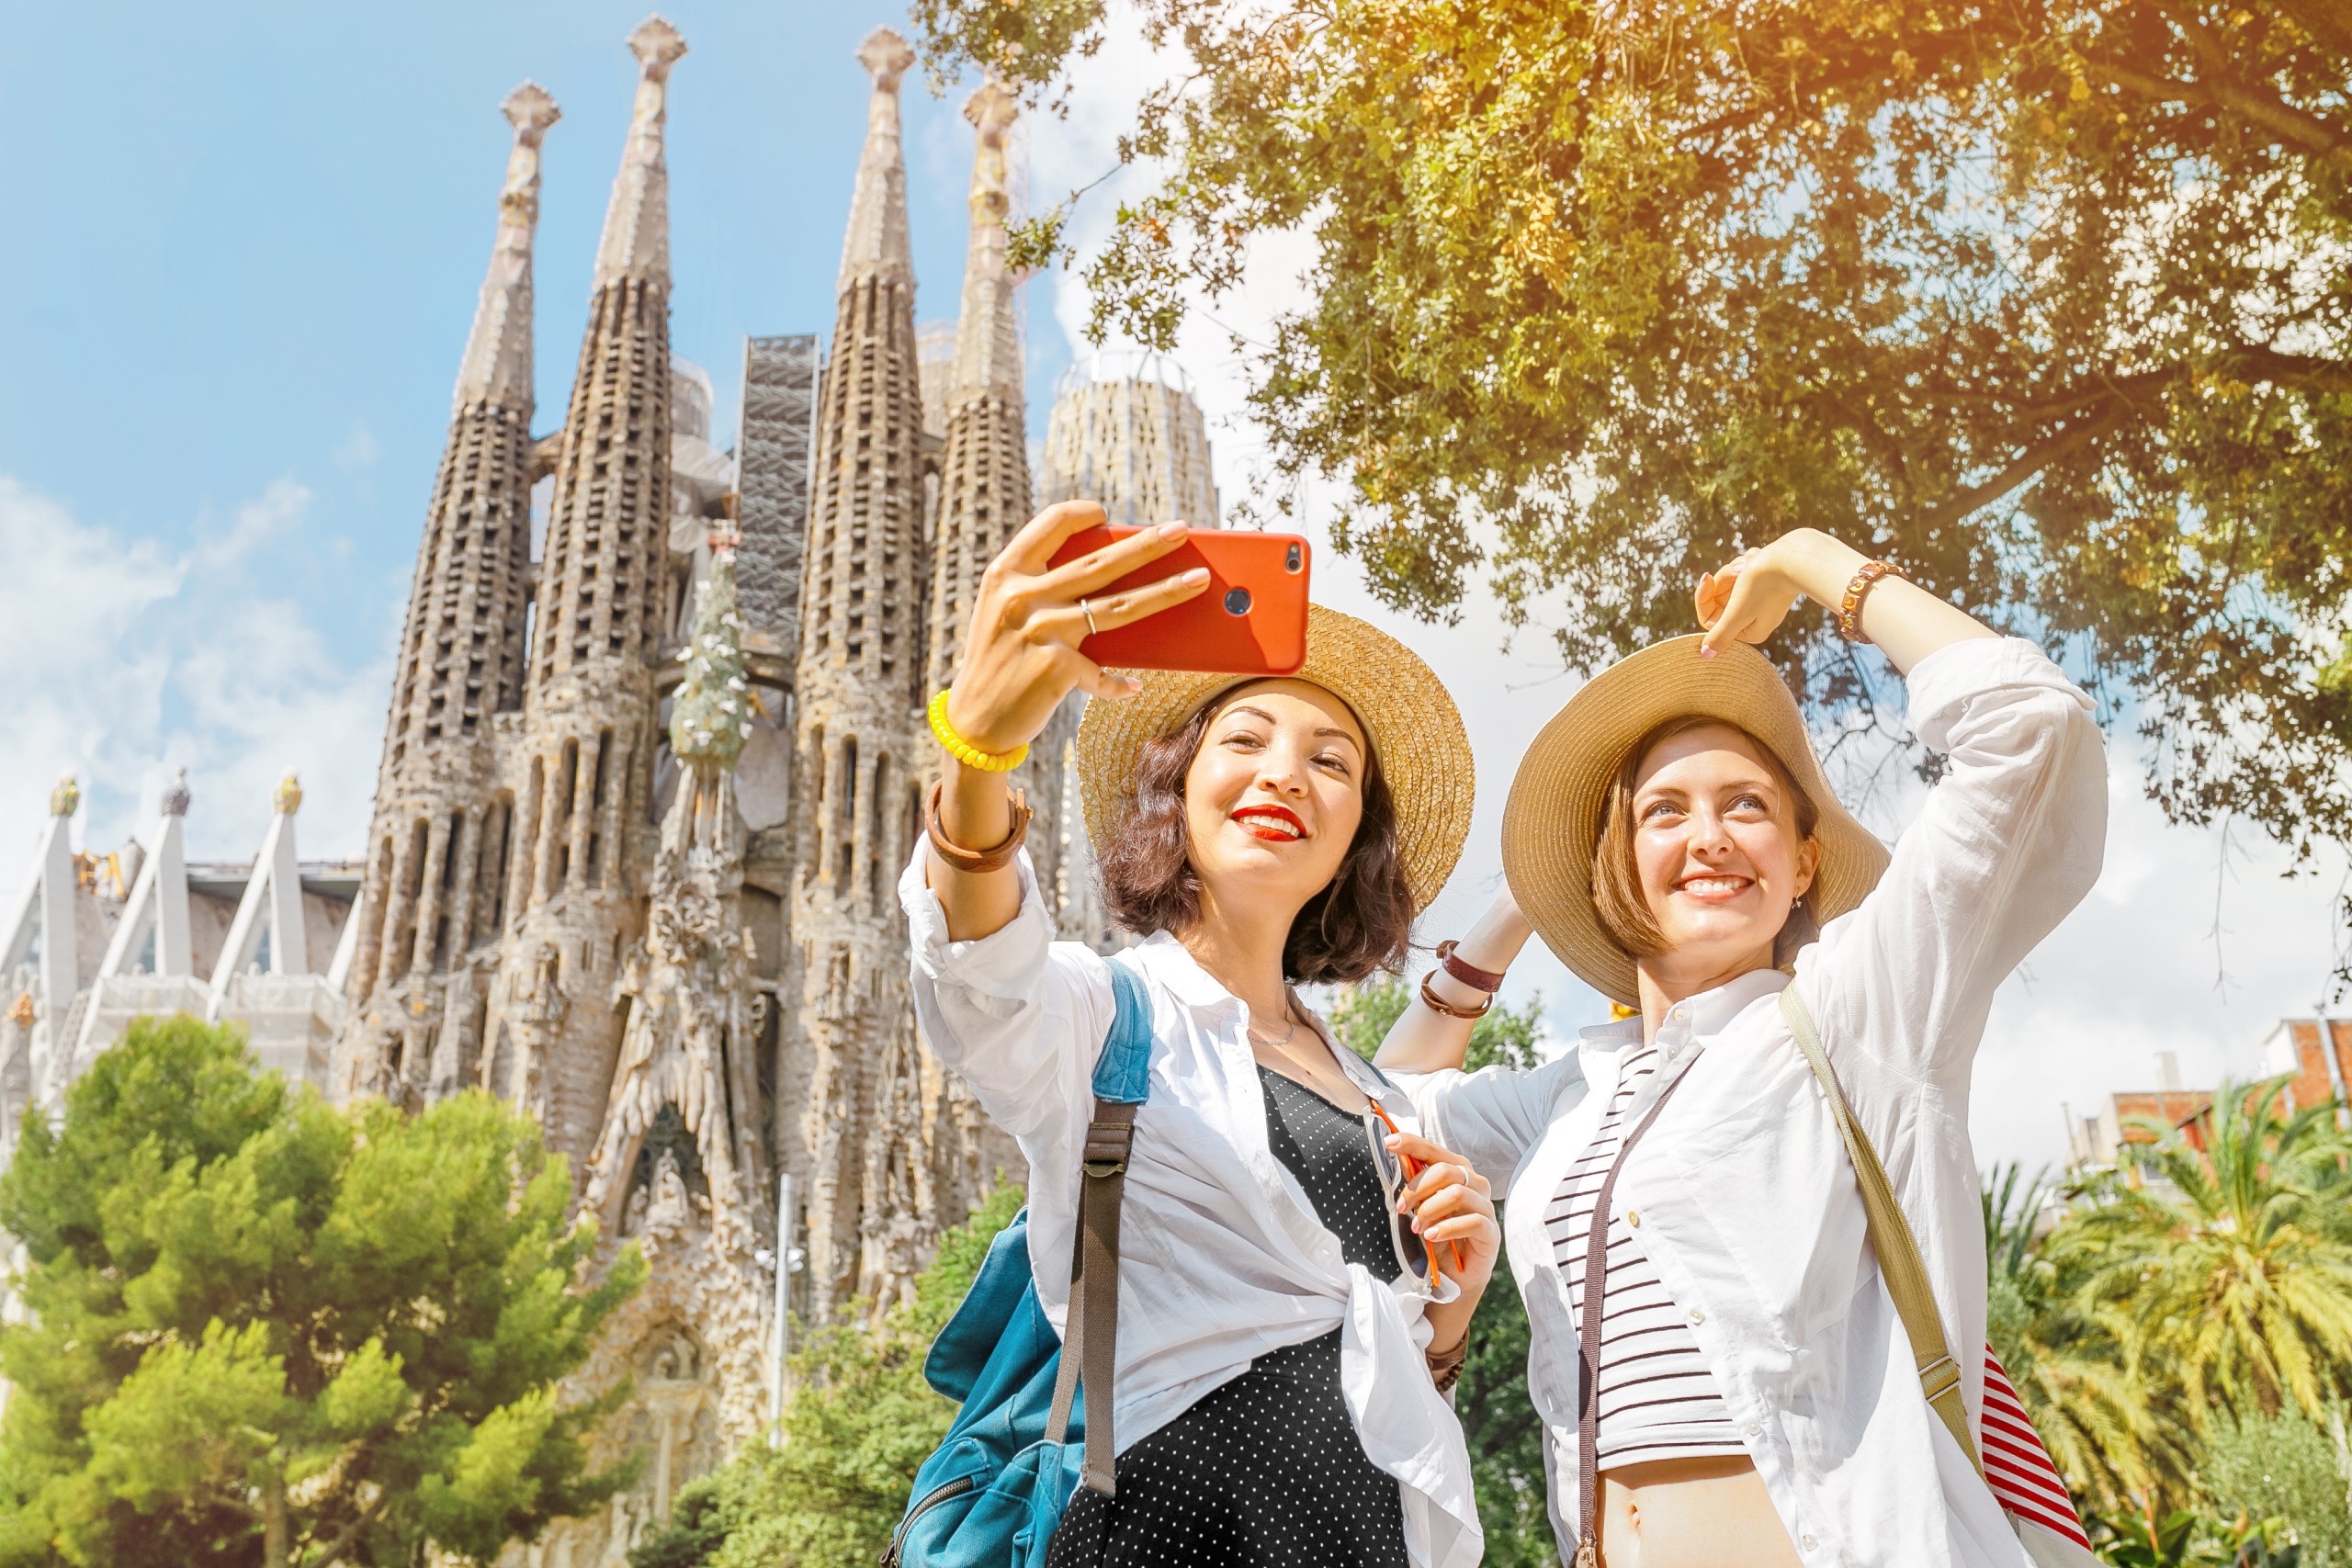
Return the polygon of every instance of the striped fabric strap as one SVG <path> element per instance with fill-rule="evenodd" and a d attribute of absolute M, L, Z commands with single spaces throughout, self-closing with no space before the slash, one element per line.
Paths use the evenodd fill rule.
<path fill-rule="evenodd" d="M 2019 1518 L 2040 1525 L 2086 1551 L 2090 1545 L 2067 1489 L 1990 1345 L 1985 1348 L 1982 1453 L 1985 1478 L 2004 1508 Z"/>

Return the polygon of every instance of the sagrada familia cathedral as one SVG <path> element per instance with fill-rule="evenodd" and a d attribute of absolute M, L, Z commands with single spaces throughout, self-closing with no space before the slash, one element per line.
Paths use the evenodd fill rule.
<path fill-rule="evenodd" d="M 899 100 L 912 51 L 885 28 L 857 51 L 873 85 L 842 252 L 832 334 L 749 338 L 734 446 L 714 446 L 710 378 L 671 353 L 666 99 L 686 40 L 657 17 L 628 38 L 639 69 L 634 110 L 597 253 L 588 324 L 561 424 L 535 432 L 533 257 L 543 141 L 560 117 L 551 96 L 527 82 L 503 103 L 513 131 L 491 261 L 460 367 L 401 636 L 369 838 L 354 862 L 300 861 L 295 779 L 280 784 L 267 840 L 250 866 L 189 863 L 181 835 L 194 794 L 185 777 L 165 794 L 151 842 L 102 855 L 72 849 L 78 788 L 61 784 L 20 906 L 0 911 L 0 1162 L 27 1115 L 53 1114 L 66 1086 L 140 1014 L 179 1011 L 243 1023 L 262 1060 L 340 1099 L 376 1094 L 413 1108 L 481 1088 L 536 1114 L 612 1250 L 636 1241 L 652 1272 L 580 1380 L 585 1391 L 633 1377 L 636 1393 L 605 1439 L 646 1452 L 644 1480 L 599 1518 L 563 1523 L 517 1558 L 537 1568 L 615 1565 L 682 1483 L 764 1432 L 784 1400 L 782 1307 L 807 1322 L 899 1299 L 936 1243 L 1019 1159 L 919 1046 L 894 891 L 935 764 L 922 707 L 950 673 L 980 569 L 1039 503 L 1085 494 L 1123 520 L 1217 519 L 1203 417 L 1173 371 L 1066 377 L 1032 476 L 1015 276 L 1006 260 L 1012 95 L 988 84 L 965 107 L 977 133 L 967 262 L 953 329 L 917 329 Z M 1038 744 L 1016 782 L 1041 808 L 1029 840 L 1066 936 L 1108 943 L 1066 765 L 1067 728 Z"/>

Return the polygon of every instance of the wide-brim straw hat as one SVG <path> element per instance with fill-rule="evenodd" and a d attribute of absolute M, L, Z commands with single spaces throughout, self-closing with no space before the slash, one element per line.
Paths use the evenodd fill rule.
<path fill-rule="evenodd" d="M 1635 960 L 1608 934 L 1592 902 L 1593 861 L 1609 790 L 1630 750 L 1658 727 L 1683 717 L 1711 717 L 1736 726 L 1770 749 L 1817 809 L 1820 860 L 1808 897 L 1815 919 L 1824 923 L 1856 908 L 1875 885 L 1890 859 L 1886 848 L 1839 803 L 1823 773 L 1793 695 L 1769 660 L 1752 646 L 1736 644 L 1712 659 L 1700 657 L 1701 636 L 1691 635 L 1656 644 L 1616 663 L 1586 683 L 1541 730 L 1526 751 L 1508 797 L 1502 829 L 1504 870 L 1513 898 L 1549 947 L 1571 970 L 1609 998 L 1631 1007 L 1639 1003 Z"/>
<path fill-rule="evenodd" d="M 1074 749 L 1087 829 L 1096 846 L 1106 844 L 1121 831 L 1135 805 L 1135 781 L 1142 750 L 1150 740 L 1182 728 L 1202 707 L 1235 688 L 1268 679 L 1295 679 L 1327 689 L 1348 705 L 1364 729 L 1395 804 L 1398 856 L 1419 913 L 1439 894 L 1457 862 L 1468 830 L 1475 796 L 1475 772 L 1466 731 L 1453 699 L 1429 666 L 1403 644 L 1360 619 L 1314 604 L 1309 611 L 1306 664 L 1292 676 L 1271 677 L 1171 671 L 1127 671 L 1144 688 L 1135 697 L 1088 703 Z"/>

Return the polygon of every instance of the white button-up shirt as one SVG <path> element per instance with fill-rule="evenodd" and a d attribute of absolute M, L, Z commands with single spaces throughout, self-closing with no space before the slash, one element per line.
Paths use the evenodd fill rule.
<path fill-rule="evenodd" d="M 1656 1040 L 1665 1060 L 1626 1114 L 1636 1121 L 1669 1083 L 1688 1077 L 1622 1172 L 1617 1201 L 1640 1213 L 1642 1245 L 1690 1325 L 1789 1535 L 1807 1562 L 1858 1568 L 2015 1568 L 2028 1561 L 2002 1510 L 1923 1397 L 1907 1341 L 1870 1247 L 1860 1190 L 1824 1098 L 1776 1007 L 1781 972 L 1755 972 L 1671 1009 Z M 1860 1125 L 1875 1146 L 1921 1249 L 1973 1416 L 1980 1421 L 1987 1280 L 1977 1171 L 1967 1135 L 1971 1066 L 1996 987 L 2095 883 L 2102 857 L 2107 793 L 2100 738 L 2086 697 L 2030 643 L 1974 638 L 1923 658 L 1909 678 L 1911 723 L 1921 740 L 1951 760 L 1874 892 L 1798 955 L 1794 977 Z M 1532 1322 L 1529 1390 L 1544 1425 L 1554 1523 L 1566 1558 L 1577 1532 L 1579 1346 L 1568 1291 L 1541 1220 L 1571 1162 L 1589 1145 L 1640 1020 L 1582 1031 L 1577 1046 L 1542 1067 L 1401 1077 L 1431 1137 L 1508 1185 L 1506 1247 Z"/>
<path fill-rule="evenodd" d="M 1484 1553 L 1464 1439 L 1452 1408 L 1435 1391 L 1425 1361 L 1427 1283 L 1408 1276 L 1390 1283 L 1342 1260 L 1339 1238 L 1320 1223 L 1302 1187 L 1269 1148 L 1264 1099 L 1248 1034 L 1249 1010 L 1164 933 L 1121 957 L 1143 976 L 1153 1011 L 1149 1095 L 1137 1115 L 1123 1198 L 1114 1436 L 1123 1450 L 1164 1426 L 1271 1350 L 1342 1328 L 1342 1392 L 1369 1459 L 1399 1481 L 1408 1552 L 1416 1568 L 1471 1568 Z M 925 1040 L 1028 1158 L 1029 1248 L 1043 1308 L 1059 1330 L 1066 1317 L 1084 1132 L 1092 1115 L 1091 1075 L 1115 1010 L 1107 961 L 1082 944 L 1056 942 L 1025 852 L 1018 859 L 1023 907 L 1005 929 L 975 942 L 951 942 L 920 847 L 899 888 L 910 923 L 915 1007 Z M 1350 1051 L 1333 1053 L 1349 1077 L 1409 1127 L 1410 1105 Z"/>

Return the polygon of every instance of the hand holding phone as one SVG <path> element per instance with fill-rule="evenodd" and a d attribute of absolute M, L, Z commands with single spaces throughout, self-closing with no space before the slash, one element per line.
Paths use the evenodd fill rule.
<path fill-rule="evenodd" d="M 1035 739 L 1063 697 L 1075 688 L 1109 699 L 1131 695 L 1140 687 L 1133 679 L 1113 673 L 1080 650 L 1090 631 L 1113 630 L 1196 597 L 1211 585 L 1206 569 L 1190 569 L 1112 594 L 1107 589 L 1180 548 L 1188 532 L 1181 524 L 1134 531 L 1072 559 L 1062 556 L 1062 547 L 1073 536 L 1103 527 L 1106 514 L 1091 502 L 1066 502 L 1048 508 L 1024 526 L 985 570 L 974 601 L 963 654 L 951 688 L 946 721 L 966 741 L 984 751 L 1005 753 Z"/>
<path fill-rule="evenodd" d="M 1311 560 L 1309 541 L 1295 535 L 1205 529 L 1190 531 L 1172 549 L 1113 581 L 1083 602 L 1095 619 L 1079 649 L 1098 665 L 1271 676 L 1294 674 L 1306 661 Z M 1204 570 L 1208 573 L 1205 590 L 1141 617 L 1109 617 L 1103 613 L 1174 574 Z M 1054 557 L 1057 566 L 1103 551 L 1148 530 L 1107 525 L 1086 530 L 1065 539 Z"/>

